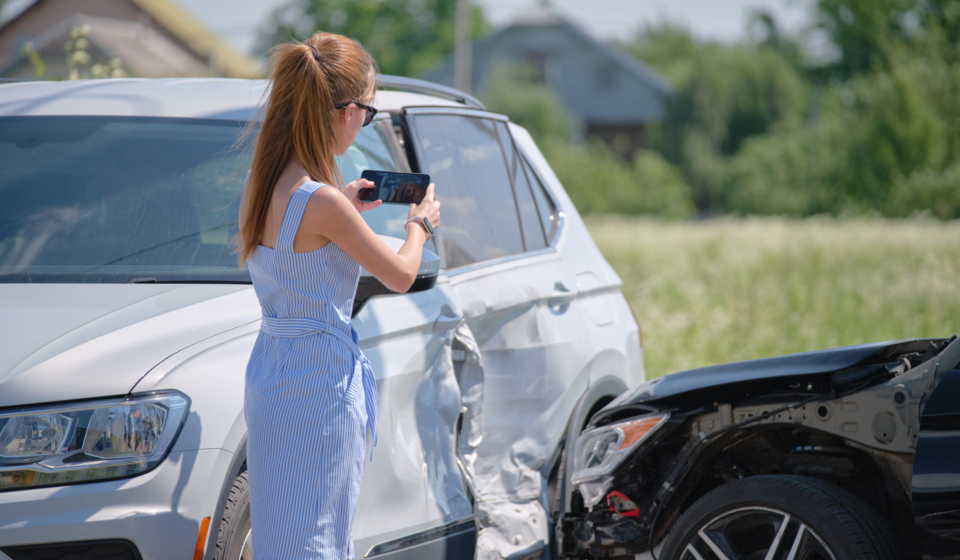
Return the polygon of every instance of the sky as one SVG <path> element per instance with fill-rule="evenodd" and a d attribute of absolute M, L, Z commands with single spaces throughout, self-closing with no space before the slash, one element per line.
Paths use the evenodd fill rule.
<path fill-rule="evenodd" d="M 596 37 L 604 40 L 629 38 L 644 24 L 665 20 L 685 24 L 698 37 L 728 41 L 744 37 L 749 14 L 752 9 L 761 8 L 772 12 L 786 30 L 796 30 L 808 20 L 808 9 L 813 0 L 550 0 L 553 6 L 584 27 Z M 248 53 L 253 46 L 257 29 L 271 11 L 290 0 L 177 0 L 211 29 L 224 37 L 238 49 Z M 483 8 L 488 19 L 495 28 L 505 24 L 540 0 L 474 0 Z M 0 15 L 1 20 L 33 1 L 31 0 L 9 0 Z"/>

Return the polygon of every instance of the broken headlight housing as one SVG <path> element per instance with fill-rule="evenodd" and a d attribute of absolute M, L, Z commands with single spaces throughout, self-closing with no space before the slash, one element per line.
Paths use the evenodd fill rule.
<path fill-rule="evenodd" d="M 627 456 L 643 442 L 649 439 L 670 417 L 669 412 L 660 412 L 596 428 L 581 433 L 577 440 L 573 460 L 573 471 L 571 483 L 578 486 L 587 506 L 591 506 L 599 501 L 609 487 L 615 469 Z"/>
<path fill-rule="evenodd" d="M 189 406 L 187 397 L 178 392 L 170 391 L 113 399 L 25 408 L 0 413 L 0 491 L 115 479 L 141 474 L 153 468 L 165 457 L 184 422 Z"/>

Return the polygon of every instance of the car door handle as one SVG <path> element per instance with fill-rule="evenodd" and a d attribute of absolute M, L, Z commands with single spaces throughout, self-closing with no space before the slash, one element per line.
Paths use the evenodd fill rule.
<path fill-rule="evenodd" d="M 456 328 L 462 322 L 462 317 L 454 312 L 442 313 L 434 322 L 433 329 L 436 332 L 440 332 L 450 330 Z"/>
<path fill-rule="evenodd" d="M 570 303 L 576 299 L 577 292 L 567 290 L 562 284 L 557 284 L 556 289 L 550 296 L 547 302 L 548 307 L 555 307 Z"/>

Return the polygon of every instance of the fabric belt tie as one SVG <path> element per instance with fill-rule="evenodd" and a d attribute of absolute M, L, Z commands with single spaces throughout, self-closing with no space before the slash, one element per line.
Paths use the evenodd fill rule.
<path fill-rule="evenodd" d="M 261 324 L 261 331 L 274 337 L 293 338 L 318 334 L 325 334 L 333 336 L 345 345 L 361 361 L 362 375 L 362 381 L 365 397 L 365 407 L 367 415 L 367 429 L 371 432 L 373 447 L 377 445 L 377 419 L 379 408 L 379 399 L 375 380 L 370 362 L 365 356 L 355 340 L 356 334 L 352 327 L 349 335 L 337 328 L 331 328 L 328 323 L 314 319 L 304 318 L 287 318 L 269 317 L 263 316 Z M 351 385 L 348 381 L 348 390 Z"/>

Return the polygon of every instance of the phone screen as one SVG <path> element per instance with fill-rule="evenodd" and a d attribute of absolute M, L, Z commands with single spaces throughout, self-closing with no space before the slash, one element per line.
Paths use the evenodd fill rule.
<path fill-rule="evenodd" d="M 371 189 L 364 189 L 359 194 L 359 200 L 367 202 L 381 199 L 384 203 L 407 204 L 421 204 L 430 182 L 430 175 L 415 173 L 401 173 L 385 171 L 366 170 L 362 172 L 361 177 L 372 182 L 377 186 Z"/>

